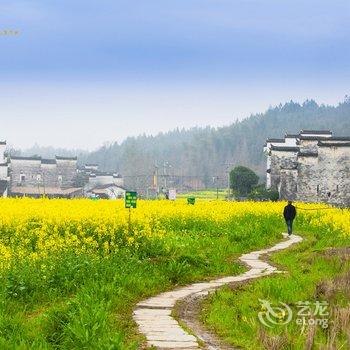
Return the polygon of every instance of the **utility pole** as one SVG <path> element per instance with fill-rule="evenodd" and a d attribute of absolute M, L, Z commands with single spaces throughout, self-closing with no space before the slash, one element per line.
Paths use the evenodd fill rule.
<path fill-rule="evenodd" d="M 156 193 L 156 199 L 158 199 L 159 195 L 158 178 L 158 167 L 156 162 L 154 166 L 155 168 L 154 172 L 153 185 L 154 186 Z"/>
<path fill-rule="evenodd" d="M 213 177 L 213 182 L 216 182 L 216 198 L 218 201 L 219 197 L 219 189 L 218 184 L 219 176 L 217 175 Z"/>
<path fill-rule="evenodd" d="M 164 187 L 166 191 L 167 189 L 167 177 L 169 176 L 167 170 L 168 167 L 170 169 L 172 166 L 168 163 L 170 162 L 166 161 L 163 163 L 163 167 L 164 181 Z"/>
<path fill-rule="evenodd" d="M 230 175 L 229 166 L 227 166 L 227 174 L 228 186 L 227 184 L 228 188 L 228 200 L 230 197 Z"/>
<path fill-rule="evenodd" d="M 230 166 L 234 165 L 234 163 L 227 162 L 226 164 L 225 162 L 226 167 L 227 177 L 227 199 L 229 199 L 231 194 L 230 187 Z"/>
<path fill-rule="evenodd" d="M 216 176 L 216 182 L 217 196 L 217 201 L 219 198 L 219 183 L 218 185 L 219 176 Z"/>
<path fill-rule="evenodd" d="M 42 178 L 43 188 L 44 198 L 46 196 L 45 181 L 45 173 L 43 169 L 42 174 Z"/>
<path fill-rule="evenodd" d="M 167 162 L 164 162 L 163 165 L 164 183 L 164 187 L 166 191 L 167 188 L 167 171 L 166 173 Z"/>

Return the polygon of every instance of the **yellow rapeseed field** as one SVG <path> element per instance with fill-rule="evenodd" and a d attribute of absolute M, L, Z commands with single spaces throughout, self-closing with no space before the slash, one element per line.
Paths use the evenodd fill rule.
<path fill-rule="evenodd" d="M 85 199 L 77 200 L 67 200 L 31 199 L 0 199 L 0 268 L 4 268 L 14 259 L 28 258 L 34 260 L 56 252 L 60 252 L 69 249 L 78 254 L 82 252 L 104 254 L 123 246 L 137 247 L 139 240 L 145 237 L 161 237 L 173 230 L 182 231 L 208 223 L 217 224 L 230 220 L 234 217 L 252 214 L 257 221 L 260 216 L 281 215 L 285 203 L 204 201 L 198 202 L 194 205 L 189 205 L 183 200 L 173 201 L 139 201 L 137 209 L 131 209 L 131 226 L 129 230 L 128 221 L 129 210 L 125 209 L 123 201 L 94 201 Z M 309 221 L 314 226 L 326 225 L 350 236 L 350 210 L 330 209 L 332 210 L 319 210 L 300 211 L 300 217 Z M 323 208 L 324 205 L 304 205 L 303 208 Z"/>

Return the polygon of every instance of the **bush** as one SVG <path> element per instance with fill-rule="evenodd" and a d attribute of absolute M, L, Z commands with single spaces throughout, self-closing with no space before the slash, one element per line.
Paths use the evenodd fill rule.
<path fill-rule="evenodd" d="M 255 172 L 250 169 L 246 167 L 240 166 L 236 166 L 230 173 L 230 185 L 231 189 L 235 191 L 239 196 L 243 197 L 248 195 L 254 187 L 258 184 L 259 178 L 255 173 Z"/>
<path fill-rule="evenodd" d="M 253 200 L 268 201 L 266 200 L 274 201 L 278 201 L 279 199 L 279 195 L 278 191 L 270 189 L 265 189 L 265 184 L 261 184 L 261 185 L 255 187 L 248 196 L 249 200 Z"/>

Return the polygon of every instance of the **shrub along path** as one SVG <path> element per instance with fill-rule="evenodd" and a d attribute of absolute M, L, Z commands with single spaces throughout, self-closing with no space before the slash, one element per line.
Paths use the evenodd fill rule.
<path fill-rule="evenodd" d="M 261 255 L 288 248 L 292 244 L 302 241 L 301 237 L 296 235 L 288 236 L 283 234 L 288 239 L 275 245 L 273 247 L 245 254 L 240 257 L 241 261 L 252 269 L 238 276 L 231 276 L 218 279 L 207 282 L 193 284 L 168 292 L 163 293 L 138 303 L 134 313 L 134 319 L 138 325 L 140 332 L 146 336 L 147 340 L 147 345 L 159 349 L 196 349 L 200 348 L 197 337 L 190 334 L 180 326 L 176 320 L 172 317 L 172 312 L 174 307 L 177 302 L 191 295 L 205 295 L 226 284 L 234 282 L 238 282 L 261 277 L 277 272 L 277 268 L 272 266 L 266 262 L 259 259 Z"/>

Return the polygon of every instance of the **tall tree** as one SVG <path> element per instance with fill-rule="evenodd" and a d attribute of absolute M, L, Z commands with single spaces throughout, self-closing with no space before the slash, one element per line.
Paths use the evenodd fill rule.
<path fill-rule="evenodd" d="M 230 187 L 240 196 L 247 196 L 258 183 L 260 178 L 255 174 L 255 172 L 248 168 L 243 166 L 236 166 L 230 173 Z"/>

